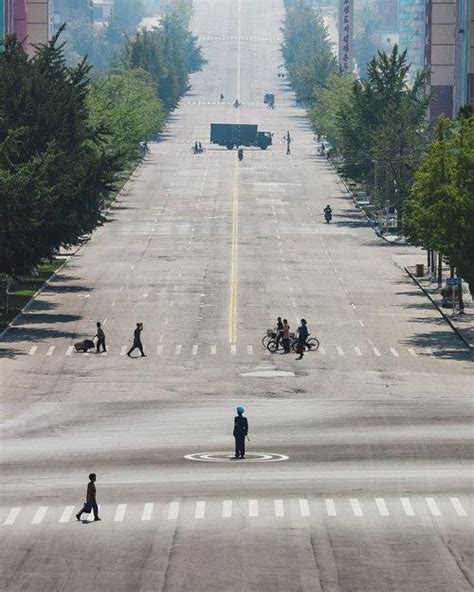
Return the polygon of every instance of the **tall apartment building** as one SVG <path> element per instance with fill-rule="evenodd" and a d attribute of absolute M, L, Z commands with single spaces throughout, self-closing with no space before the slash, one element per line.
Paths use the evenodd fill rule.
<path fill-rule="evenodd" d="M 23 42 L 26 50 L 30 55 L 34 52 L 34 44 L 47 42 L 50 38 L 52 31 L 52 0 L 1 0 L 2 14 L 0 34 L 3 37 L 10 34 L 16 34 L 17 39 Z"/>
<path fill-rule="evenodd" d="M 426 18 L 426 2 L 430 0 L 399 0 L 399 46 L 401 50 L 407 50 L 407 61 L 412 65 L 409 73 L 412 81 L 417 71 L 424 70 L 425 64 L 425 42 L 426 28 L 425 24 Z"/>
<path fill-rule="evenodd" d="M 92 21 L 93 6 L 91 0 L 54 0 L 54 15 L 53 19 L 54 25 L 54 29 L 56 32 L 62 24 L 74 21 L 83 21 L 88 20 Z"/>
<path fill-rule="evenodd" d="M 474 0 L 427 0 L 427 26 L 425 60 L 426 66 L 431 72 L 431 90 L 434 99 L 430 111 L 431 119 L 443 113 L 450 117 L 455 117 L 463 105 L 474 103 Z"/>

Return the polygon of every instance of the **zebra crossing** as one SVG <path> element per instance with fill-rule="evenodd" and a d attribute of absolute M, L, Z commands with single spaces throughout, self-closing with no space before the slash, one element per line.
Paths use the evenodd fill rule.
<path fill-rule="evenodd" d="M 421 517 L 430 516 L 435 518 L 448 517 L 468 518 L 468 501 L 462 501 L 456 496 L 445 497 L 423 496 L 416 495 L 412 497 L 391 497 L 386 499 L 382 497 L 360 499 L 356 497 L 345 498 L 327 497 L 316 498 L 236 499 L 175 499 L 168 501 L 110 505 L 99 506 L 100 516 L 106 521 L 116 523 L 131 522 L 167 522 L 178 521 L 181 517 L 185 520 L 214 520 L 240 518 L 260 518 L 264 519 L 324 517 L 330 519 L 358 518 Z M 44 524 L 67 524 L 76 521 L 76 514 L 82 507 L 67 505 L 63 507 L 40 506 L 36 508 L 26 507 L 16 507 L 0 509 L 1 522 L 4 527 L 10 527 L 20 523 L 34 526 Z"/>
<path fill-rule="evenodd" d="M 401 346 L 393 347 L 389 346 L 381 347 L 359 345 L 355 346 L 341 345 L 321 345 L 317 352 L 311 352 L 310 355 L 325 358 L 343 359 L 348 358 L 389 358 L 395 360 L 421 358 L 430 358 L 443 359 L 442 351 L 437 352 L 427 346 L 418 348 Z M 154 355 L 160 357 L 169 357 L 173 358 L 226 355 L 233 357 L 250 357 L 262 354 L 278 358 L 283 353 L 270 354 L 262 345 L 246 344 L 166 344 L 160 343 L 155 346 L 149 347 L 145 345 L 147 356 Z M 107 352 L 96 354 L 94 349 L 87 352 L 76 352 L 73 345 L 58 345 L 36 344 L 30 346 L 27 352 L 28 356 L 42 356 L 51 357 L 60 356 L 73 357 L 95 355 L 106 356 L 116 356 L 125 357 L 130 345 L 109 346 Z"/>

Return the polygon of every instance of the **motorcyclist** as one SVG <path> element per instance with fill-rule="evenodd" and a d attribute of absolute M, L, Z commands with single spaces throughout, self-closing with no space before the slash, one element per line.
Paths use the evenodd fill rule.
<path fill-rule="evenodd" d="M 327 223 L 329 223 L 331 221 L 332 217 L 332 210 L 330 205 L 328 204 L 324 209 L 324 215 L 326 222 Z"/>
<path fill-rule="evenodd" d="M 238 150 L 238 157 L 239 161 L 242 161 L 243 159 L 243 148 L 240 147 Z"/>

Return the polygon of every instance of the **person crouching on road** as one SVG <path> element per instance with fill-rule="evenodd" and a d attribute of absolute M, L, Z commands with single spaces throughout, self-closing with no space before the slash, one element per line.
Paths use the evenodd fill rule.
<path fill-rule="evenodd" d="M 246 417 L 243 418 L 244 408 L 239 406 L 237 409 L 237 415 L 234 419 L 234 426 L 233 435 L 235 439 L 235 459 L 244 459 L 245 455 L 245 439 L 248 433 L 248 421 Z"/>
<path fill-rule="evenodd" d="M 140 353 L 141 353 L 141 357 L 146 357 L 146 354 L 144 353 L 143 346 L 141 340 L 141 333 L 143 329 L 143 323 L 137 323 L 136 327 L 134 331 L 134 337 L 133 344 L 129 351 L 127 352 L 127 356 L 131 357 L 130 356 L 131 354 L 135 349 L 139 349 Z"/>
<path fill-rule="evenodd" d="M 82 513 L 86 513 L 89 514 L 92 510 L 94 514 L 94 521 L 99 521 L 101 520 L 98 515 L 98 507 L 96 499 L 96 488 L 95 484 L 96 480 L 96 474 L 92 472 L 89 476 L 90 483 L 88 483 L 86 497 L 86 501 L 82 509 L 76 516 L 77 520 L 80 521 Z"/>
<path fill-rule="evenodd" d="M 301 319 L 301 326 L 297 328 L 298 334 L 297 353 L 299 353 L 297 360 L 301 360 L 303 358 L 305 349 L 306 341 L 309 335 L 309 331 L 307 326 L 307 322 L 305 319 Z"/>

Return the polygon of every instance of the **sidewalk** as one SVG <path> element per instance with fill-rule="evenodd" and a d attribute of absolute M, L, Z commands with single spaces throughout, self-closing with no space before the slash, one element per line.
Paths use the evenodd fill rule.
<path fill-rule="evenodd" d="M 426 265 L 426 252 L 420 249 L 419 254 L 413 253 L 408 253 L 396 258 L 396 263 L 406 271 L 411 278 L 423 291 L 436 307 L 440 313 L 452 328 L 461 338 L 469 349 L 474 350 L 474 304 L 469 292 L 463 291 L 464 305 L 464 314 L 460 316 L 457 310 L 453 317 L 452 308 L 445 308 L 441 307 L 442 297 L 438 287 L 437 278 L 433 278 L 427 274 Z M 415 269 L 415 265 L 422 263 L 425 265 L 425 277 L 416 277 Z M 446 280 L 449 276 L 449 268 L 443 265 L 443 282 L 442 286 L 446 286 Z"/>

